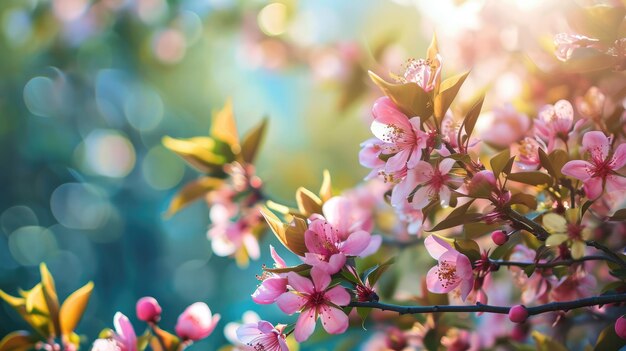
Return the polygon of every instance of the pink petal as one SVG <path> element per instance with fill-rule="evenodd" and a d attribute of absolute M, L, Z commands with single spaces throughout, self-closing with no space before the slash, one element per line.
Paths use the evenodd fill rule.
<path fill-rule="evenodd" d="M 382 236 L 380 235 L 371 235 L 370 243 L 368 245 L 360 254 L 359 256 L 361 257 L 365 257 L 373 254 L 377 252 L 380 247 L 382 243 Z"/>
<path fill-rule="evenodd" d="M 287 273 L 288 283 L 293 289 L 299 292 L 312 294 L 314 291 L 314 287 L 312 281 L 294 272 Z"/>
<path fill-rule="evenodd" d="M 339 254 L 333 254 L 329 259 L 328 265 L 326 270 L 328 274 L 333 274 L 338 272 L 345 264 L 346 260 L 346 256 L 342 253 L 337 253 Z"/>
<path fill-rule="evenodd" d="M 440 190 L 439 196 L 440 200 L 440 204 L 444 207 L 448 206 L 451 196 L 451 191 L 448 187 L 444 185 Z"/>
<path fill-rule="evenodd" d="M 444 175 L 449 173 L 453 166 L 456 162 L 455 160 L 450 158 L 443 159 L 445 160 L 440 161 L 438 168 L 441 174 L 445 174 Z"/>
<path fill-rule="evenodd" d="M 460 281 L 456 281 L 451 284 L 447 285 L 442 284 L 443 282 L 439 280 L 438 272 L 440 267 L 434 265 L 428 272 L 426 278 L 427 289 L 431 292 L 436 293 L 442 294 L 443 293 L 447 293 L 451 291 L 459 285 Z"/>
<path fill-rule="evenodd" d="M 287 287 L 288 279 L 276 276 L 265 279 L 252 295 L 253 301 L 259 304 L 270 304 L 274 302 L 281 294 L 287 291 Z"/>
<path fill-rule="evenodd" d="M 243 235 L 243 243 L 249 257 L 254 260 L 258 259 L 260 256 L 260 249 L 258 241 L 255 236 L 250 233 L 247 233 Z"/>
<path fill-rule="evenodd" d="M 323 212 L 326 219 L 335 229 L 342 233 L 347 232 L 351 224 L 352 212 L 352 202 L 344 196 L 334 196 L 323 204 Z"/>
<path fill-rule="evenodd" d="M 422 155 L 422 147 L 418 146 L 414 146 L 411 151 L 408 161 L 406 165 L 409 170 L 414 168 L 418 163 L 421 159 Z"/>
<path fill-rule="evenodd" d="M 282 268 L 286 267 L 286 263 L 285 262 L 278 254 L 275 250 L 275 249 L 271 244 L 270 246 L 270 253 L 275 263 L 276 268 Z"/>
<path fill-rule="evenodd" d="M 586 195 L 590 200 L 594 200 L 600 196 L 602 192 L 602 178 L 598 177 L 588 178 L 584 183 L 584 188 Z"/>
<path fill-rule="evenodd" d="M 367 248 L 370 242 L 371 238 L 371 234 L 365 231 L 361 230 L 350 234 L 350 235 L 346 241 L 341 244 L 340 250 L 345 254 L 351 256 L 359 256 L 363 250 Z"/>
<path fill-rule="evenodd" d="M 618 146 L 615 151 L 613 155 L 612 160 L 610 165 L 612 170 L 618 170 L 625 166 L 626 164 L 626 143 L 623 143 Z"/>
<path fill-rule="evenodd" d="M 418 184 L 422 184 L 428 181 L 433 177 L 434 171 L 432 165 L 427 162 L 424 161 L 420 161 L 415 167 L 413 172 L 415 173 L 415 180 Z"/>
<path fill-rule="evenodd" d="M 292 292 L 284 292 L 276 301 L 276 303 L 281 310 L 285 313 L 289 315 L 293 314 L 298 311 L 304 306 L 305 306 L 307 302 L 307 298 L 296 294 Z"/>
<path fill-rule="evenodd" d="M 329 249 L 325 246 L 327 241 L 323 233 L 323 229 L 321 224 L 325 223 L 325 221 L 316 221 L 318 220 L 312 222 L 308 230 L 307 229 L 304 234 L 305 244 L 310 253 L 322 254 L 325 255 L 329 253 Z"/>
<path fill-rule="evenodd" d="M 626 190 L 626 178 L 624 177 L 619 176 L 615 175 L 608 175 L 606 179 L 606 190 L 608 193 L 619 192 Z"/>
<path fill-rule="evenodd" d="M 400 182 L 393 187 L 392 191 L 391 200 L 391 204 L 396 207 L 404 203 L 409 195 L 418 184 L 415 178 L 415 173 L 413 170 L 409 170 L 406 177 Z"/>
<path fill-rule="evenodd" d="M 430 202 L 432 197 L 434 196 L 434 192 L 432 187 L 428 186 L 422 186 L 414 193 L 412 204 L 413 208 L 420 210 L 427 206 Z"/>
<path fill-rule="evenodd" d="M 327 291 L 324 296 L 332 303 L 339 306 L 345 306 L 349 304 L 351 299 L 350 295 L 344 287 L 340 286 L 335 286 Z"/>
<path fill-rule="evenodd" d="M 410 131 L 412 128 L 406 115 L 400 111 L 394 103 L 390 99 L 386 97 L 382 97 L 375 101 L 372 110 L 376 122 L 389 125 L 395 125 L 406 131 Z"/>
<path fill-rule="evenodd" d="M 446 252 L 453 250 L 450 244 L 446 241 L 438 236 L 433 234 L 428 237 L 424 240 L 424 244 L 427 250 L 432 257 L 437 260 Z"/>
<path fill-rule="evenodd" d="M 590 178 L 592 173 L 591 169 L 593 166 L 588 162 L 580 160 L 574 160 L 568 162 L 562 167 L 561 172 L 565 175 L 584 181 Z"/>
<path fill-rule="evenodd" d="M 591 154 L 593 159 L 601 161 L 605 160 L 608 155 L 610 147 L 610 143 L 608 139 L 603 132 L 597 131 L 591 131 L 584 134 L 582 142 L 583 150 L 588 150 Z"/>
<path fill-rule="evenodd" d="M 236 332 L 237 338 L 240 341 L 245 344 L 251 343 L 255 339 L 264 334 L 258 327 L 259 323 L 247 323 L 249 324 L 244 324 L 239 327 Z"/>
<path fill-rule="evenodd" d="M 411 148 L 405 148 L 400 150 L 397 154 L 388 159 L 386 163 L 385 170 L 388 173 L 394 173 L 400 171 L 406 167 L 408 159 L 411 154 Z"/>
<path fill-rule="evenodd" d="M 369 168 L 374 168 L 384 166 L 385 162 L 379 158 L 381 151 L 381 146 L 382 142 L 376 138 L 372 138 L 362 143 L 361 146 L 362 148 L 359 153 L 359 161 L 362 166 Z"/>
<path fill-rule="evenodd" d="M 557 119 L 552 123 L 556 123 L 555 130 L 562 133 L 568 133 L 572 126 L 574 110 L 570 102 L 566 100 L 560 100 L 555 103 L 554 108 L 554 112 L 557 117 Z"/>
<path fill-rule="evenodd" d="M 121 338 L 127 349 L 126 351 L 136 351 L 136 345 L 137 341 L 136 334 L 132 325 L 128 318 L 124 314 L 117 312 L 114 316 L 114 327 L 116 332 Z"/>
<path fill-rule="evenodd" d="M 298 318 L 295 326 L 295 330 L 294 334 L 296 341 L 300 343 L 306 341 L 311 335 L 314 331 L 316 322 L 316 312 L 314 308 L 310 308 L 303 311 Z"/>
<path fill-rule="evenodd" d="M 329 273 L 328 273 L 323 270 L 317 269 L 314 266 L 311 270 L 311 276 L 315 287 L 315 291 L 320 292 L 326 290 L 331 281 L 331 277 Z"/>
<path fill-rule="evenodd" d="M 289 349 L 285 339 L 283 337 L 279 337 L 278 339 L 279 347 L 280 345 L 280 350 L 278 351 L 289 351 Z"/>
<path fill-rule="evenodd" d="M 327 305 L 321 306 L 320 317 L 323 327 L 329 334 L 340 334 L 345 332 L 349 325 L 348 316 L 341 310 Z"/>
<path fill-rule="evenodd" d="M 461 297 L 462 301 L 465 301 L 467 297 L 472 290 L 474 283 L 473 277 L 468 279 L 467 278 L 463 278 L 460 283 L 460 287 Z"/>

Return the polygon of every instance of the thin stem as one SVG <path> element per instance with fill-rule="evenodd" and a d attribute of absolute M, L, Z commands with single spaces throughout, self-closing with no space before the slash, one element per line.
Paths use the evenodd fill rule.
<path fill-rule="evenodd" d="M 354 301 L 348 305 L 352 307 L 363 307 L 397 312 L 402 315 L 407 314 L 435 313 L 450 312 L 484 312 L 502 314 L 508 314 L 511 306 L 497 306 L 478 303 L 474 305 L 444 305 L 422 306 L 406 306 L 390 304 L 379 302 L 358 302 Z M 527 308 L 529 315 L 536 315 L 553 311 L 568 311 L 574 309 L 598 305 L 599 306 L 613 303 L 626 302 L 626 294 L 614 294 L 612 295 L 602 295 L 565 302 L 554 302 Z"/>
<path fill-rule="evenodd" d="M 611 261 L 619 265 L 622 269 L 626 269 L 626 262 L 618 255 L 607 247 L 595 241 L 591 240 L 585 242 L 587 246 L 590 246 L 602 251 L 608 255 L 611 259 Z"/>
<path fill-rule="evenodd" d="M 509 218 L 514 223 L 524 227 L 519 229 L 525 229 L 535 236 L 538 240 L 545 241 L 549 235 L 549 234 L 542 226 L 535 222 L 527 218 L 514 210 L 510 208 L 505 208 L 504 212 Z"/>
<path fill-rule="evenodd" d="M 148 324 L 152 332 L 156 337 L 159 343 L 162 348 L 162 350 L 167 350 L 167 348 L 165 345 L 165 343 L 161 336 L 157 331 L 157 327 L 155 323 L 149 322 Z"/>
<path fill-rule="evenodd" d="M 593 255 L 587 256 L 577 259 L 556 260 L 547 262 L 518 262 L 514 261 L 492 260 L 489 262 L 498 267 L 503 266 L 508 266 L 527 267 L 533 265 L 537 268 L 550 268 L 558 266 L 568 266 L 577 263 L 588 261 L 604 260 L 605 261 L 613 261 L 612 259 L 606 256 Z"/>

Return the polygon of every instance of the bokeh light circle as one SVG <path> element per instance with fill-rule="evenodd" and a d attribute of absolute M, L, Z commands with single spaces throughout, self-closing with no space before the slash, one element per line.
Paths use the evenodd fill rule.
<path fill-rule="evenodd" d="M 108 177 L 119 178 L 124 177 L 130 173 L 134 167 L 136 158 L 134 147 L 128 139 L 123 135 L 116 131 L 99 129 L 93 131 L 85 138 L 83 146 L 83 164 L 91 171 L 97 174 Z"/>
<path fill-rule="evenodd" d="M 18 263 L 25 266 L 35 266 L 46 260 L 50 255 L 58 250 L 56 241 L 52 232 L 46 228 L 38 226 L 26 226 L 18 229 L 10 234 L 8 243 L 11 254 Z"/>
<path fill-rule="evenodd" d="M 19 205 L 21 206 L 14 206 L 7 209 L 0 215 L 0 227 L 3 231 L 7 235 L 11 233 L 21 227 L 28 226 L 35 226 L 39 224 L 37 216 L 33 210 L 29 207 Z"/>
<path fill-rule="evenodd" d="M 95 229 L 101 227 L 109 219 L 111 211 L 111 205 L 101 190 L 92 185 L 79 183 L 67 183 L 61 185 L 55 189 L 51 196 L 50 203 L 51 210 L 57 221 L 68 228 L 79 229 Z"/>
<path fill-rule="evenodd" d="M 144 178 L 149 185 L 155 189 L 160 190 L 170 189 L 178 184 L 181 180 L 184 174 L 184 165 L 176 155 L 162 146 L 159 145 L 151 148 L 143 159 L 142 168 L 142 173 Z"/>

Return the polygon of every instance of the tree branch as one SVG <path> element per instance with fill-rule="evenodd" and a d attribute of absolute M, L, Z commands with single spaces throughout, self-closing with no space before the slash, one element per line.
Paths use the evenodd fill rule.
<path fill-rule="evenodd" d="M 508 266 L 527 267 L 533 265 L 537 268 L 550 268 L 558 266 L 568 266 L 577 263 L 588 261 L 604 260 L 605 261 L 613 261 L 611 257 L 596 255 L 590 255 L 577 259 L 557 260 L 545 262 L 518 262 L 514 261 L 494 260 L 489 260 L 492 264 L 498 267 L 503 266 Z"/>
<path fill-rule="evenodd" d="M 531 220 L 517 212 L 509 207 L 509 208 L 504 209 L 504 213 L 508 216 L 511 221 L 521 227 L 520 229 L 524 229 L 528 231 L 535 236 L 538 240 L 545 241 L 550 234 L 539 224 Z"/>
<path fill-rule="evenodd" d="M 626 269 L 626 262 L 618 255 L 607 247 L 595 241 L 591 240 L 585 242 L 587 246 L 590 246 L 602 251 L 608 255 L 611 259 L 611 261 L 619 265 L 622 269 Z"/>
<path fill-rule="evenodd" d="M 379 302 L 358 302 L 354 301 L 347 305 L 353 307 L 361 307 L 377 309 L 384 311 L 392 311 L 397 312 L 402 315 L 407 314 L 435 313 L 450 312 L 482 312 L 502 314 L 508 314 L 511 307 L 507 306 L 495 306 L 478 303 L 474 305 L 444 305 L 422 306 L 407 306 L 390 304 Z M 584 307 L 595 306 L 599 306 L 612 303 L 626 302 L 626 294 L 614 294 L 612 295 L 603 295 L 565 302 L 554 302 L 527 308 L 529 315 L 536 315 L 553 311 L 567 311 Z"/>

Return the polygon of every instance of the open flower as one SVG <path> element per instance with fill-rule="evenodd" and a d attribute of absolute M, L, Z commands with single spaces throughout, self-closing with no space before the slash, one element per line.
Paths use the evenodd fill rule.
<path fill-rule="evenodd" d="M 591 47 L 598 44 L 599 40 L 591 38 L 581 35 L 577 34 L 559 33 L 554 37 L 555 53 L 556 57 L 561 61 L 565 61 L 569 60 L 575 49 L 583 47 Z"/>
<path fill-rule="evenodd" d="M 261 284 L 252 295 L 252 300 L 259 304 L 269 304 L 274 303 L 277 298 L 283 293 L 287 291 L 287 279 L 286 274 L 268 273 L 262 277 L 263 280 Z M 275 264 L 274 263 L 275 268 L 285 268 L 286 265 L 283 259 L 278 255 L 273 246 L 270 245 L 270 249 L 271 255 L 274 260 Z"/>
<path fill-rule="evenodd" d="M 366 218 L 354 217 L 363 211 L 352 211 L 353 203 L 345 197 L 339 196 L 330 199 L 323 206 L 324 217 L 317 215 L 312 216 L 310 225 L 304 235 L 305 243 L 308 250 L 304 258 L 305 263 L 323 270 L 330 274 L 338 272 L 344 266 L 347 256 L 357 256 L 375 251 L 376 247 L 371 249 L 372 237 L 369 232 L 363 230 L 362 226 L 366 224 Z"/>
<path fill-rule="evenodd" d="M 549 213 L 543 216 L 543 224 L 546 229 L 551 234 L 546 241 L 546 246 L 558 246 L 566 241 L 571 250 L 572 257 L 576 259 L 584 256 L 586 245 L 585 241 L 591 237 L 591 230 L 587 227 L 581 224 L 579 220 L 579 213 L 578 209 L 569 209 L 565 212 L 567 219 L 555 213 Z"/>
<path fill-rule="evenodd" d="M 540 111 L 534 125 L 536 135 L 548 142 L 548 151 L 552 151 L 558 138 L 567 142 L 569 133 L 572 129 L 574 116 L 574 111 L 570 102 L 565 100 L 559 100 L 553 105 L 545 105 Z"/>
<path fill-rule="evenodd" d="M 289 351 L 283 332 L 284 325 L 278 325 L 275 327 L 270 323 L 266 321 L 258 321 L 260 322 L 244 324 L 237 329 L 237 338 L 243 343 L 249 346 L 251 350 L 278 351 Z"/>
<path fill-rule="evenodd" d="M 422 209 L 430 202 L 438 199 L 442 206 L 447 206 L 450 200 L 451 194 L 450 185 L 460 185 L 462 180 L 449 173 L 456 161 L 452 159 L 448 158 L 440 161 L 436 168 L 426 161 L 419 161 L 415 168 L 409 171 L 405 179 L 393 188 L 391 203 L 394 205 L 399 205 L 407 198 L 416 186 L 420 186 L 413 196 L 412 205 L 417 209 Z"/>
<path fill-rule="evenodd" d="M 426 59 L 410 59 L 407 63 L 404 75 L 399 79 L 403 83 L 407 83 L 411 82 L 415 83 L 422 88 L 425 92 L 429 92 L 434 89 L 442 69 L 441 56 L 437 54 L 434 60 Z"/>
<path fill-rule="evenodd" d="M 431 234 L 424 242 L 425 246 L 429 253 L 433 258 L 438 260 L 438 264 L 430 269 L 427 274 L 426 281 L 428 290 L 434 293 L 447 293 L 460 286 L 461 297 L 464 302 L 473 287 L 474 281 L 473 269 L 469 258 L 453 248 L 448 242 L 441 238 Z"/>
<path fill-rule="evenodd" d="M 203 339 L 209 336 L 213 331 L 220 319 L 220 315 L 218 314 L 213 315 L 209 307 L 204 302 L 196 302 L 185 309 L 181 315 L 178 318 L 175 328 L 177 335 L 182 339 L 196 341 Z"/>
<path fill-rule="evenodd" d="M 603 132 L 597 131 L 590 131 L 583 136 L 582 145 L 582 151 L 589 151 L 591 158 L 589 161 L 577 160 L 570 161 L 565 164 L 562 169 L 562 173 L 583 181 L 585 193 L 589 199 L 597 199 L 601 194 L 604 186 L 608 192 L 621 191 L 626 190 L 626 178 L 615 172 L 626 164 L 626 144 L 622 144 L 618 146 L 613 154 L 610 153 L 611 149 L 611 143 L 609 138 L 605 136 Z"/>
<path fill-rule="evenodd" d="M 523 138 L 530 127 L 530 119 L 525 115 L 515 110 L 511 104 L 500 107 L 495 107 L 492 113 L 485 113 L 482 122 L 490 128 L 481 129 L 480 137 L 482 140 L 494 145 L 501 147 L 507 147 Z"/>
<path fill-rule="evenodd" d="M 385 178 L 391 181 L 395 181 L 398 177 L 398 175 L 415 166 L 422 156 L 422 149 L 427 146 L 428 135 L 420 129 L 420 117 L 410 118 L 400 111 L 396 105 L 387 97 L 381 97 L 375 103 L 372 110 L 374 116 L 374 120 L 371 125 L 371 130 L 375 137 L 382 142 L 381 144 L 369 142 L 364 147 L 370 148 L 366 154 L 362 154 L 361 161 L 365 166 L 376 164 L 371 155 L 376 148 L 380 148 L 380 156 L 388 157 L 384 169 L 381 171 Z"/>
<path fill-rule="evenodd" d="M 117 312 L 114 316 L 114 322 L 115 334 L 113 337 L 121 351 L 137 351 L 137 339 L 136 334 L 132 325 L 128 318 L 123 314 L 121 312 Z"/>
<path fill-rule="evenodd" d="M 308 339 L 315 329 L 316 319 L 321 318 L 323 328 L 330 334 L 341 334 L 348 328 L 348 316 L 337 306 L 347 306 L 350 301 L 350 296 L 346 289 L 340 286 L 329 287 L 331 278 L 329 274 L 320 269 L 312 268 L 311 274 L 312 281 L 294 272 L 288 272 L 289 284 L 293 290 L 282 294 L 276 301 L 281 310 L 289 315 L 300 312 L 295 328 L 295 338 L 299 343 Z"/>

